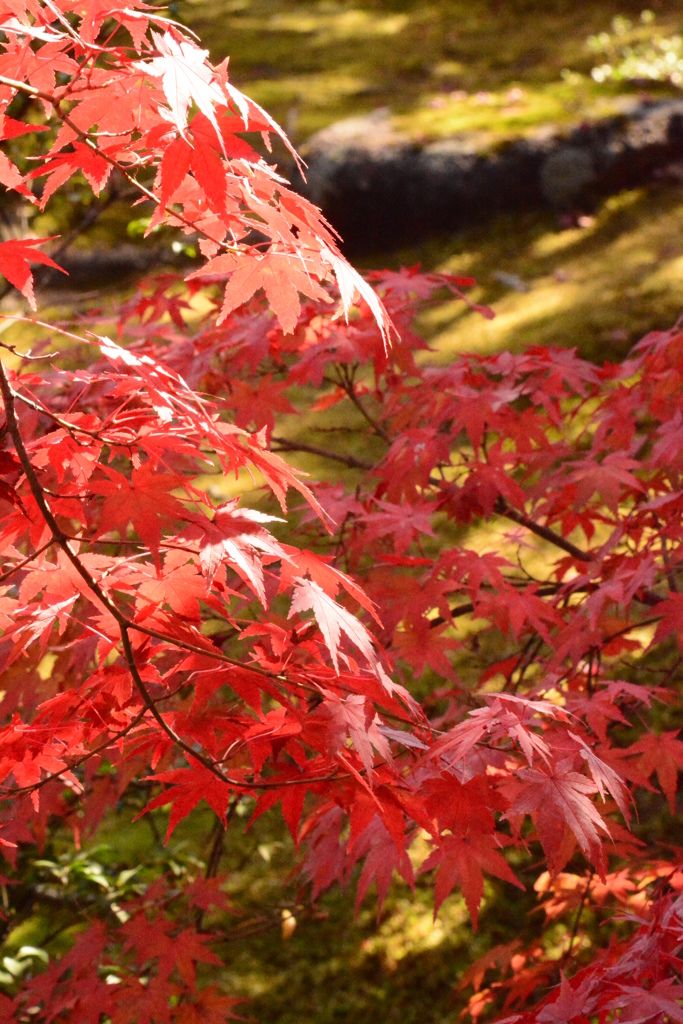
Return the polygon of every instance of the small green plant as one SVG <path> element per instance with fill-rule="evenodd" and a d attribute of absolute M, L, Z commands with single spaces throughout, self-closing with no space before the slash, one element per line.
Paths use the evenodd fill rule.
<path fill-rule="evenodd" d="M 649 10 L 642 10 L 638 24 L 623 16 L 617 16 L 612 19 L 610 32 L 605 31 L 587 38 L 587 45 L 593 53 L 604 58 L 603 62 L 591 68 L 591 76 L 597 82 L 646 80 L 644 81 L 668 82 L 676 86 L 683 86 L 683 37 L 677 34 L 669 37 L 658 35 L 655 26 L 655 14 Z"/>

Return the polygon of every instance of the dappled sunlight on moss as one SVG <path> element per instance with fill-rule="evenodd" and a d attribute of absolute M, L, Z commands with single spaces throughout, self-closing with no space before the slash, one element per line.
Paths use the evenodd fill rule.
<path fill-rule="evenodd" d="M 444 326 L 433 339 L 436 349 L 443 358 L 450 359 L 453 351 L 463 351 L 485 354 L 502 349 L 517 351 L 524 347 L 524 336 L 528 330 L 552 320 L 564 304 L 565 299 L 555 284 L 536 285 L 532 294 L 526 296 L 522 303 L 516 296 L 507 296 L 496 302 L 496 318 L 490 321 L 474 318 L 468 315 L 458 321 L 458 327 L 454 329 Z M 426 314 L 423 321 L 428 332 L 430 327 L 430 315 Z M 445 318 L 445 311 L 437 310 L 442 322 Z M 577 290 L 574 286 L 570 291 L 573 297 Z M 462 338 L 460 331 L 465 331 L 466 337 Z M 479 296 L 475 295 L 475 301 L 479 301 Z"/>
<path fill-rule="evenodd" d="M 409 23 L 409 16 L 404 13 L 383 15 L 360 8 L 348 8 L 344 10 L 331 10 L 319 5 L 315 12 L 307 12 L 301 8 L 276 14 L 270 19 L 268 27 L 270 31 L 292 31 L 315 35 L 316 45 L 322 47 L 341 40 L 352 39 L 360 40 L 364 43 L 375 36 L 393 36 L 405 29 Z"/>
<path fill-rule="evenodd" d="M 588 80 L 581 78 L 568 83 L 554 82 L 532 88 L 507 87 L 498 91 L 467 94 L 457 90 L 430 93 L 405 112 L 394 116 L 393 125 L 410 137 L 418 139 L 436 139 L 466 133 L 481 133 L 478 137 L 479 148 L 485 148 L 499 141 L 502 137 L 532 135 L 544 124 L 567 125 L 575 123 L 578 115 L 585 117 L 604 117 L 620 113 L 623 105 L 615 90 L 611 95 Z"/>
<path fill-rule="evenodd" d="M 457 929 L 469 928 L 469 921 L 464 899 L 459 895 L 448 899 L 435 920 L 431 900 L 423 901 L 417 896 L 410 894 L 396 900 L 392 908 L 392 913 L 379 927 L 374 935 L 363 942 L 363 950 L 366 955 L 373 954 L 379 956 L 389 971 L 394 971 L 401 960 L 426 950 L 435 949 L 452 937 Z"/>
<path fill-rule="evenodd" d="M 509 216 L 448 242 L 443 240 L 400 253 L 399 262 L 410 264 L 421 262 L 429 267 L 476 276 L 479 286 L 468 294 L 472 301 L 492 305 L 497 318 L 488 322 L 453 299 L 436 306 L 421 315 L 420 326 L 445 361 L 457 352 L 518 351 L 529 345 L 557 345 L 577 347 L 583 355 L 598 360 L 622 358 L 630 346 L 651 329 L 671 327 L 683 310 L 683 245 L 679 241 L 683 227 L 683 200 L 677 187 L 663 184 L 610 198 L 583 226 L 564 230 L 551 215 Z"/>
<path fill-rule="evenodd" d="M 322 127 L 327 123 L 330 111 L 336 110 L 363 91 L 369 85 L 360 67 L 346 69 L 346 73 L 323 72 L 318 75 L 288 75 L 272 80 L 265 80 L 250 84 L 249 95 L 266 109 L 285 102 L 297 106 L 304 102 L 310 106 L 309 121 L 311 127 Z M 284 122 L 288 132 L 296 137 L 298 129 L 298 118 L 289 110 Z"/>
<path fill-rule="evenodd" d="M 519 0 L 504 5 L 491 0 L 472 5 L 460 0 L 407 0 L 388 4 L 374 0 L 179 0 L 172 11 L 206 39 L 216 60 L 231 54 L 234 81 L 261 102 L 268 102 L 275 117 L 283 123 L 294 120 L 301 139 L 337 119 L 387 105 L 398 115 L 396 123 L 412 137 L 437 137 L 459 131 L 486 130 L 494 139 L 531 130 L 535 125 L 615 112 L 620 96 L 637 94 L 638 89 L 627 82 L 597 84 L 589 77 L 594 58 L 586 38 L 609 27 L 612 16 L 625 12 L 637 15 L 643 4 L 600 0 L 578 6 L 567 0 L 551 5 Z M 658 11 L 657 26 L 664 33 L 676 31 L 676 12 Z M 510 86 L 523 86 L 524 96 L 510 102 Z M 542 20 L 543 31 L 532 37 L 528 24 Z M 464 100 L 451 100 L 451 93 L 468 93 Z"/>

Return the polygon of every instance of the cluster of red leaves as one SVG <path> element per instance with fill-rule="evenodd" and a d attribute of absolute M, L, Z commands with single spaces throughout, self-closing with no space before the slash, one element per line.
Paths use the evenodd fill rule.
<path fill-rule="evenodd" d="M 677 330 L 645 338 L 624 365 L 599 368 L 566 351 L 535 350 L 441 364 L 410 328 L 420 304 L 444 287 L 459 295 L 472 282 L 410 270 L 372 275 L 373 289 L 346 264 L 319 212 L 291 190 L 241 135 L 280 131 L 180 29 L 144 7 L 60 0 L 1 2 L 0 98 L 4 139 L 31 137 L 41 152 L 26 173 L 3 155 L 0 182 L 41 206 L 75 173 L 99 193 L 115 171 L 150 205 L 151 228 L 167 223 L 197 238 L 205 263 L 185 281 L 168 276 L 141 286 L 110 325 L 94 316 L 74 334 L 52 328 L 49 366 L 29 358 L 0 370 L 4 447 L 0 454 L 0 655 L 3 673 L 0 784 L 3 852 L 12 865 L 22 844 L 41 843 L 57 822 L 89 835 L 135 780 L 152 789 L 147 811 L 170 805 L 169 832 L 204 799 L 225 825 L 236 806 L 255 797 L 252 818 L 279 803 L 314 893 L 356 875 L 358 903 L 374 881 L 381 903 L 395 871 L 412 886 L 418 873 L 434 877 L 436 908 L 458 886 L 476 926 L 486 875 L 523 889 L 540 847 L 557 893 L 566 867 L 585 858 L 606 887 L 616 857 L 639 891 L 646 863 L 658 878 L 672 876 L 677 862 L 660 850 L 642 849 L 626 828 L 637 796 L 658 784 L 674 811 L 683 744 L 674 729 L 657 735 L 648 726 L 650 708 L 676 695 L 683 661 L 682 535 L 683 337 Z M 121 920 L 91 923 L 69 954 L 23 985 L 1 1008 L 6 1020 L 215 1022 L 230 1014 L 230 998 L 195 984 L 195 963 L 214 962 L 206 938 L 164 911 L 170 897 L 149 889 Z M 637 931 L 524 1016 L 523 1020 L 681 1020 L 681 904 L 644 893 Z M 226 480 L 257 478 L 282 506 L 291 488 L 303 503 L 283 540 L 278 515 L 225 499 Z M 0 243 L 0 271 L 33 302 L 30 259 L 49 262 L 31 240 Z M 537 998 L 559 965 L 527 954 L 510 993 L 513 1003 Z M 343 483 L 313 486 L 281 458 L 281 451 L 302 452 L 342 471 Z M 275 415 L 305 413 L 307 425 L 287 434 Z M 410 692 L 423 679 L 441 682 L 422 706 Z M 478 984 L 473 1012 L 496 994 Z M 586 883 L 580 904 L 602 905 Z M 333 317 L 334 277 L 342 303 Z"/>

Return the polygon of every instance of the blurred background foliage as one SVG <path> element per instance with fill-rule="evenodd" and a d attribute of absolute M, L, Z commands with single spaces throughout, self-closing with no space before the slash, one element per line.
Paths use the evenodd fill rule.
<path fill-rule="evenodd" d="M 38 858 L 29 847 L 22 854 L 22 899 L 9 899 L 5 880 L 0 887 L 7 918 L 0 960 L 0 986 L 11 992 L 18 977 L 65 948 L 95 907 L 121 917 L 129 900 L 163 872 L 183 882 L 219 870 L 229 874 L 227 894 L 239 912 L 224 914 L 223 982 L 228 993 L 253 999 L 244 1016 L 270 1022 L 335 1024 L 455 1022 L 473 989 L 460 986 L 472 961 L 493 948 L 543 938 L 547 951 L 563 957 L 580 907 L 547 927 L 532 885 L 522 894 L 501 883 L 488 883 L 478 936 L 473 934 L 461 897 L 450 897 L 434 922 L 428 886 L 418 883 L 414 894 L 397 882 L 379 919 L 370 897 L 354 918 L 353 893 L 333 890 L 312 907 L 291 873 L 297 854 L 277 815 L 266 815 L 245 832 L 249 800 L 235 805 L 228 833 L 217 832 L 210 811 L 197 809 L 164 845 L 164 810 L 134 820 L 149 798 L 143 783 L 78 850 L 69 834 L 52 836 Z M 303 150 L 312 134 L 341 118 L 388 107 L 397 129 L 418 141 L 471 132 L 483 143 L 614 113 L 643 98 L 680 95 L 683 54 L 681 5 L 655 0 L 644 13 L 641 0 L 392 0 L 171 0 L 171 15 L 196 31 L 216 62 L 230 54 L 232 80 L 273 114 Z M 412 264 L 470 274 L 479 280 L 471 298 L 494 306 L 497 319 L 486 322 L 455 302 L 437 303 L 423 313 L 419 327 L 446 361 L 459 351 L 517 350 L 530 344 L 574 346 L 595 360 L 618 359 L 649 329 L 668 326 L 680 316 L 683 261 L 683 167 L 670 167 L 650 186 L 611 197 L 597 211 L 511 215 L 456 236 L 429 240 L 409 251 L 374 253 L 366 266 Z M 130 210 L 124 194 L 105 193 L 104 210 L 78 231 L 94 202 L 76 190 L 23 228 L 40 234 L 76 230 L 76 248 L 139 243 L 142 221 L 126 233 Z M 664 801 L 652 795 L 641 817 L 641 832 L 674 838 L 675 832 Z M 72 312 L 92 295 L 47 291 L 42 302 Z M 580 944 L 588 950 L 600 924 L 583 914 Z M 420 697 L 441 684 L 429 671 L 419 684 Z M 13 232 L 21 212 L 5 211 L 4 232 Z M 105 281 L 111 304 L 120 297 L 120 282 Z M 316 461 L 301 456 L 298 463 L 316 474 Z M 667 714 L 665 728 L 681 726 Z"/>

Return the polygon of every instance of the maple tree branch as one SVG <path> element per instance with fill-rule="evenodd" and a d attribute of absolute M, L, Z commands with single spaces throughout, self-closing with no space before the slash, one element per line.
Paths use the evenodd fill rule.
<path fill-rule="evenodd" d="M 142 720 L 148 709 L 144 706 L 127 726 L 70 764 L 59 770 L 49 774 L 37 782 L 23 787 L 0 787 L 5 794 L 0 800 L 11 799 L 18 795 L 32 793 L 42 788 L 49 783 L 76 769 L 93 757 L 107 749 L 130 733 Z"/>
<path fill-rule="evenodd" d="M 70 434 L 76 442 L 75 433 L 81 433 L 103 444 L 124 448 L 131 448 L 133 443 L 122 440 L 117 440 L 103 436 L 99 433 L 69 422 L 47 408 L 40 402 L 16 390 L 14 396 L 16 400 L 51 420 Z"/>
<path fill-rule="evenodd" d="M 160 727 L 177 746 L 224 782 L 228 781 L 214 761 L 184 741 L 165 720 L 148 690 L 139 671 L 129 635 L 129 624 L 120 622 L 120 632 L 124 657 L 133 680 L 146 706 Z"/>
<path fill-rule="evenodd" d="M 118 609 L 99 586 L 71 548 L 66 535 L 61 529 L 46 500 L 43 489 L 35 473 L 23 440 L 16 415 L 15 404 L 16 394 L 9 381 L 4 365 L 0 360 L 0 390 L 4 405 L 8 431 L 13 440 L 16 451 L 30 489 L 39 510 L 51 532 L 53 539 L 62 549 L 78 573 L 99 600 L 120 624 L 122 616 Z"/>
<path fill-rule="evenodd" d="M 16 90 L 16 91 L 34 98 L 41 98 L 46 99 L 53 105 L 51 98 L 42 94 L 40 90 L 26 83 L 1 75 L 0 76 L 0 84 L 5 85 Z"/>
<path fill-rule="evenodd" d="M 561 959 L 564 962 L 571 957 L 572 949 L 577 936 L 580 922 L 584 911 L 587 904 L 589 892 L 595 873 L 594 869 L 592 869 L 583 892 L 575 915 L 572 929 L 567 948 Z"/>
<path fill-rule="evenodd" d="M 238 803 L 238 798 L 233 798 L 232 802 L 228 808 L 225 817 L 225 824 L 217 815 L 216 817 L 211 835 L 211 846 L 204 873 L 205 881 L 214 878 L 218 873 L 224 852 L 224 841 L 228 826 L 236 811 Z M 202 933 L 206 911 L 206 907 L 198 907 L 195 919 L 195 925 L 198 932 Z"/>
<path fill-rule="evenodd" d="M 495 511 L 521 526 L 569 554 L 574 558 L 585 563 L 592 561 L 593 557 L 549 528 L 538 523 L 523 513 L 511 507 L 503 496 L 499 496 L 496 502 Z"/>
<path fill-rule="evenodd" d="M 475 605 L 471 602 L 467 602 L 450 608 L 450 619 L 443 616 L 437 616 L 429 619 L 429 624 L 430 628 L 434 628 L 449 622 L 452 619 L 458 618 L 468 614 L 472 614 L 475 610 Z M 551 584 L 547 586 L 539 588 L 536 592 L 536 596 L 551 596 L 557 593 L 562 584 Z M 487 589 L 486 593 L 496 593 Z M 584 591 L 587 588 L 579 588 Z"/>
<path fill-rule="evenodd" d="M 576 559 L 584 563 L 588 563 L 594 560 L 591 554 L 584 551 L 549 528 L 538 523 L 523 513 L 511 507 L 503 497 L 499 496 L 496 503 L 495 511 L 499 514 L 526 528 L 531 532 L 566 552 Z M 643 588 L 635 598 L 639 602 L 651 607 L 665 599 L 649 588 Z"/>
<path fill-rule="evenodd" d="M 626 635 L 633 630 L 642 628 L 659 623 L 664 615 L 651 615 L 637 622 L 631 623 L 614 632 L 603 637 L 603 643 L 608 644 L 622 636 Z"/>
<path fill-rule="evenodd" d="M 666 536 L 662 536 L 661 544 L 662 558 L 666 572 L 666 577 L 668 582 L 669 588 L 672 593 L 678 593 L 679 589 L 676 581 L 674 569 L 671 563 Z"/>
<path fill-rule="evenodd" d="M 36 503 L 55 540 L 98 601 L 107 609 L 114 618 L 119 628 L 124 657 L 132 678 L 146 706 L 161 728 L 177 746 L 224 782 L 230 782 L 213 761 L 184 741 L 164 719 L 150 695 L 138 669 L 129 635 L 129 628 L 136 628 L 107 595 L 75 553 L 53 514 L 45 498 L 43 490 L 32 466 L 19 428 L 14 404 L 15 393 L 9 382 L 4 366 L 0 361 L 0 389 L 5 407 L 7 427 Z"/>
<path fill-rule="evenodd" d="M 300 780 L 284 780 L 279 782 L 235 780 L 224 774 L 217 763 L 187 742 L 166 722 L 146 686 L 138 668 L 129 634 L 132 629 L 151 635 L 185 649 L 193 649 L 200 653 L 207 653 L 203 648 L 190 645 L 147 629 L 131 621 L 106 594 L 72 549 L 67 536 L 63 533 L 48 504 L 29 458 L 18 423 L 14 404 L 15 393 L 9 382 L 4 365 L 0 362 L 0 390 L 4 404 L 8 431 L 12 439 L 33 496 L 44 519 L 53 534 L 53 539 L 62 549 L 78 573 L 98 600 L 113 616 L 119 628 L 124 658 L 132 678 L 145 706 L 162 730 L 177 747 L 224 783 L 236 789 L 258 789 L 297 784 L 310 785 L 325 781 L 336 781 L 349 777 L 350 773 L 335 774 L 314 779 L 305 776 Z M 223 656 L 220 660 L 228 660 L 233 664 L 243 668 L 239 663 Z M 253 669 L 261 674 L 271 676 L 259 669 Z"/>
<path fill-rule="evenodd" d="M 82 142 L 102 159 L 120 172 L 125 179 L 143 196 L 158 206 L 162 205 L 160 199 L 149 189 L 136 179 L 126 167 L 96 144 L 91 133 L 84 131 L 60 108 L 63 99 L 22 82 L 0 75 L 0 84 L 9 86 L 19 92 L 44 101 L 50 104 L 59 120 L 70 128 Z M 164 211 L 172 217 L 222 249 L 235 252 L 242 250 L 237 245 L 218 240 L 201 228 L 183 214 L 167 205 L 163 205 Z"/>
<path fill-rule="evenodd" d="M 355 468 L 371 471 L 375 465 L 352 455 L 342 455 L 320 447 L 300 442 L 294 442 L 273 434 L 271 439 L 278 447 L 270 449 L 274 451 L 305 452 L 342 463 L 350 468 Z"/>
<path fill-rule="evenodd" d="M 337 364 L 336 368 L 338 375 L 338 382 L 349 398 L 377 435 L 389 445 L 392 445 L 392 439 L 385 429 L 377 422 L 367 410 L 355 391 L 353 381 L 348 372 L 347 368 Z"/>
<path fill-rule="evenodd" d="M 503 689 L 512 693 L 516 693 L 523 682 L 525 673 L 533 663 L 543 646 L 544 642 L 543 638 L 537 635 L 532 633 L 527 640 L 521 653 L 513 669 L 507 674 Z M 518 673 L 517 679 L 513 684 L 513 674 Z"/>
<path fill-rule="evenodd" d="M 3 572 L 0 576 L 0 584 L 10 577 L 16 572 L 20 570 L 30 563 L 41 554 L 56 542 L 56 538 L 52 537 L 50 539 L 21 561 Z"/>
<path fill-rule="evenodd" d="M 234 799 L 227 811 L 225 825 L 217 816 L 214 825 L 211 847 L 207 861 L 204 876 L 207 880 L 216 876 L 219 868 L 221 859 L 223 855 L 223 845 L 226 831 L 229 823 L 235 813 L 238 801 Z"/>

